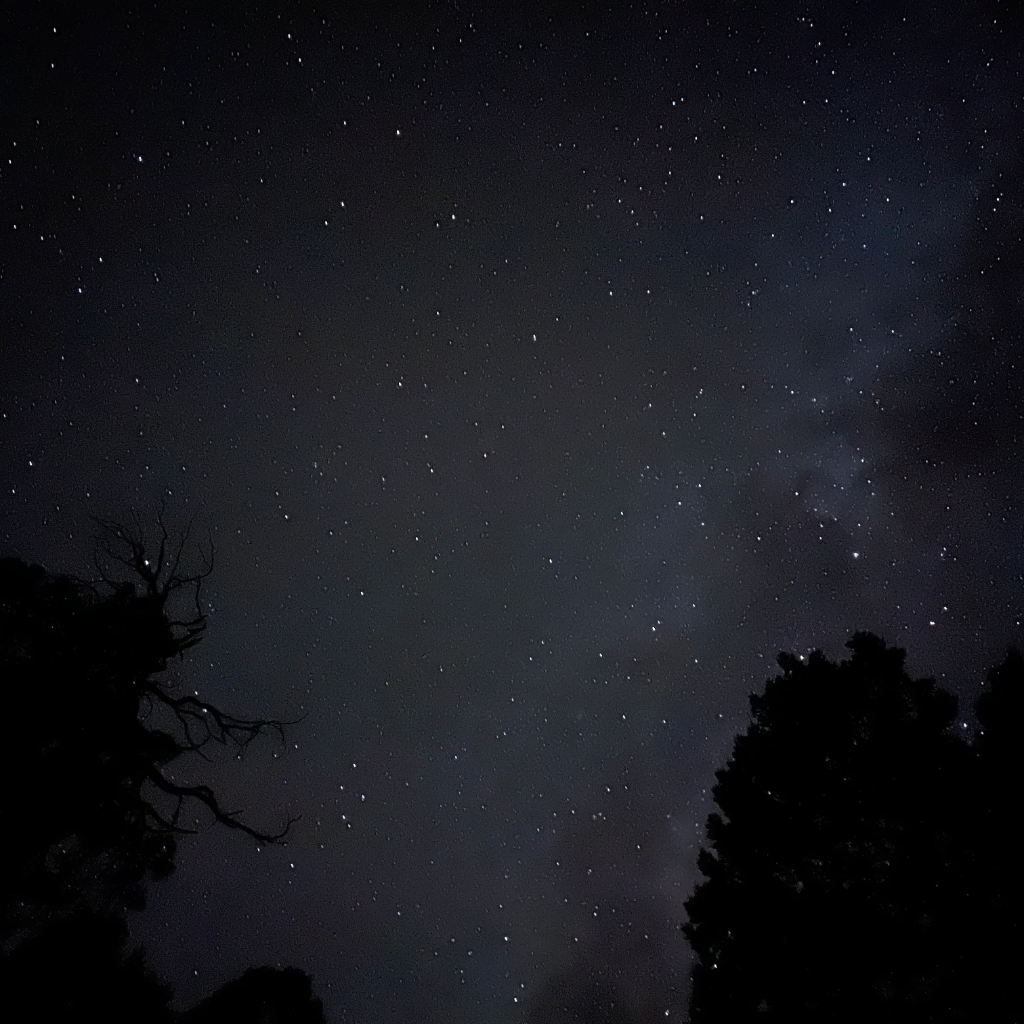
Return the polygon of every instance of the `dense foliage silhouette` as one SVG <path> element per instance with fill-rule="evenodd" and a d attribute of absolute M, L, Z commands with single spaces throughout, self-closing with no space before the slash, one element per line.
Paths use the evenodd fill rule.
<path fill-rule="evenodd" d="M 180 1018 L 181 1024 L 280 1024 L 324 1024 L 322 1002 L 312 994 L 311 978 L 296 967 L 277 969 L 270 967 L 249 969 L 239 978 L 229 982 Z"/>
<path fill-rule="evenodd" d="M 780 655 L 782 673 L 751 699 L 753 724 L 736 742 L 732 758 L 718 774 L 714 796 L 721 813 L 708 816 L 709 849 L 702 850 L 698 864 L 706 878 L 688 902 L 686 933 L 697 955 L 690 1009 L 692 1021 L 1019 1021 L 1020 1000 L 1009 981 L 1019 945 L 1005 945 L 1017 927 L 1021 885 L 1009 853 L 1009 808 L 1020 805 L 1019 725 L 1024 663 L 1016 651 L 994 672 L 977 709 L 983 729 L 972 747 L 953 728 L 957 701 L 929 680 L 910 678 L 904 670 L 904 652 L 862 632 L 848 642 L 853 657 L 836 664 L 816 652 L 807 660 Z"/>
<path fill-rule="evenodd" d="M 973 914 L 968 923 L 968 940 L 965 955 L 975 980 L 976 1019 L 1008 1024 L 1024 1021 L 1024 991 L 1020 984 L 1020 951 L 1024 943 L 1022 875 L 1019 832 L 1024 800 L 1024 754 L 1021 731 L 1024 720 L 1024 656 L 1012 649 L 1002 664 L 989 672 L 986 686 L 976 703 L 976 716 L 980 726 L 975 741 L 977 777 L 975 799 L 977 818 L 970 890 Z"/>
<path fill-rule="evenodd" d="M 273 836 L 257 831 L 221 806 L 212 788 L 175 783 L 168 769 L 185 754 L 200 752 L 210 743 L 232 744 L 239 750 L 266 731 L 282 733 L 283 722 L 237 719 L 192 694 L 180 693 L 164 674 L 170 661 L 199 642 L 205 628 L 198 592 L 210 566 L 192 575 L 181 570 L 182 544 L 171 545 L 163 522 L 152 557 L 138 536 L 104 523 L 100 565 L 121 570 L 120 579 L 103 567 L 99 582 L 86 584 L 13 558 L 0 560 L 0 680 L 7 725 L 0 749 L 0 771 L 8 782 L 0 809 L 0 983 L 6 1006 L 23 1006 L 23 1019 L 45 1020 L 101 1013 L 105 1020 L 168 1020 L 169 992 L 145 971 L 141 953 L 128 954 L 124 910 L 143 905 L 145 884 L 174 870 L 175 836 L 188 831 L 181 815 L 190 802 L 204 807 L 213 820 L 265 842 L 279 841 L 288 828 Z M 171 608 L 184 603 L 191 611 L 180 619 Z"/>
<path fill-rule="evenodd" d="M 45 1024 L 93 1019 L 112 1024 L 171 1024 L 176 1018 L 170 1008 L 171 991 L 145 967 L 143 949 L 128 950 L 128 931 L 123 914 L 82 909 L 50 921 L 5 953 L 0 961 L 0 990 L 3 994 L 3 1019 L 11 1024 Z"/>

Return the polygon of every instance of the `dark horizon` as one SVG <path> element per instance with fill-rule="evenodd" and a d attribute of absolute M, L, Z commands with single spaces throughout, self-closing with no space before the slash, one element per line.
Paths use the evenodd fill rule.
<path fill-rule="evenodd" d="M 1022 640 L 1021 461 L 1022 20 L 1011 4 L 653 4 L 646 8 L 444 4 L 340 14 L 306 5 L 252 8 L 224 18 L 190 9 L 75 11 L 41 5 L 5 14 L 0 247 L 0 553 L 89 576 L 95 517 L 188 522 L 217 549 L 204 599 L 208 636 L 172 673 L 234 713 L 298 720 L 280 757 L 270 744 L 202 771 L 258 827 L 303 814 L 286 848 L 213 829 L 181 842 L 176 875 L 153 887 L 131 930 L 185 1009 L 253 965 L 293 965 L 311 973 L 329 1020 L 533 1022 L 611 991 L 629 1020 L 685 1019 L 692 957 L 681 931 L 714 780 L 781 650 L 840 657 L 853 630 L 868 630 L 909 651 L 907 669 L 959 695 L 963 730 L 986 671 Z"/>

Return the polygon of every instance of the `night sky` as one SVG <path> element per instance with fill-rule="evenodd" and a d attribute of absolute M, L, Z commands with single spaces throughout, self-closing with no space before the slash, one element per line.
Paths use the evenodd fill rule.
<path fill-rule="evenodd" d="M 203 596 L 209 635 L 175 677 L 233 712 L 296 720 L 284 750 L 272 743 L 178 775 L 211 780 L 250 824 L 270 830 L 301 813 L 286 847 L 262 847 L 239 833 L 207 828 L 181 842 L 176 875 L 156 886 L 131 928 L 184 1008 L 254 963 L 294 964 L 312 973 L 330 1021 L 548 1022 L 568 1007 L 625 1022 L 685 1018 L 691 958 L 681 931 L 714 778 L 780 650 L 841 652 L 853 629 L 872 629 L 909 650 L 908 667 L 968 697 L 1024 630 L 1023 396 L 1024 26 L 1014 3 L 772 3 L 440 4 L 351 12 L 272 5 L 220 17 L 211 5 L 10 5 L 0 32 L 0 552 L 90 577 L 94 516 L 195 521 L 195 537 L 213 536 L 217 565 Z"/>

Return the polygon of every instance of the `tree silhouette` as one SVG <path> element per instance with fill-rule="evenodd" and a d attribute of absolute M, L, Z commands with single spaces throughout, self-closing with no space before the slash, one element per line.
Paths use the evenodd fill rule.
<path fill-rule="evenodd" d="M 111 994 L 116 987 L 143 1000 L 125 1019 L 139 1019 L 140 1005 L 153 1021 L 166 1011 L 167 993 L 143 970 L 140 956 L 127 956 L 122 911 L 143 906 L 145 881 L 165 877 L 173 870 L 176 835 L 188 832 L 181 815 L 190 802 L 204 806 L 215 821 L 267 843 L 281 840 L 291 823 L 275 835 L 262 833 L 222 807 L 211 787 L 176 783 L 169 770 L 185 753 L 203 755 L 210 744 L 232 745 L 240 754 L 253 739 L 269 730 L 283 736 L 283 722 L 235 718 L 193 694 L 180 693 L 164 674 L 170 661 L 198 643 L 206 626 L 199 599 L 202 582 L 212 567 L 208 558 L 196 574 L 182 570 L 182 555 L 189 535 L 173 545 L 161 518 L 154 554 L 148 554 L 140 533 L 102 522 L 98 583 L 84 583 L 14 559 L 0 560 L 0 679 L 7 730 L 0 751 L 0 771 L 8 782 L 0 809 L 0 983 L 8 994 L 13 988 L 48 1000 L 73 1016 L 80 1002 L 106 991 L 105 1002 L 89 1004 L 110 1019 L 120 1019 Z M 191 610 L 182 618 L 174 612 L 184 596 Z M 59 975 L 62 980 L 39 987 L 36 980 Z M 95 981 L 119 976 L 120 987 Z"/>
<path fill-rule="evenodd" d="M 848 642 L 853 657 L 836 664 L 816 652 L 807 660 L 780 655 L 782 674 L 768 683 L 764 695 L 751 697 L 753 724 L 738 740 L 713 792 L 722 814 L 709 815 L 707 831 L 712 850 L 702 850 L 698 863 L 706 878 L 686 905 L 690 920 L 683 928 L 698 956 L 691 999 L 692 1021 L 912 1021 L 973 1019 L 964 982 L 962 929 L 971 915 L 964 877 L 970 829 L 964 814 L 973 776 L 971 748 L 950 732 L 957 701 L 928 680 L 912 680 L 904 670 L 904 652 L 862 632 Z"/>
<path fill-rule="evenodd" d="M 4 1020 L 10 1022 L 48 1022 L 96 1019 L 111 1024 L 173 1024 L 174 1015 L 170 1008 L 171 990 L 145 968 L 143 949 L 128 952 L 128 931 L 122 915 L 81 908 L 40 928 L 0 959 L 0 990 L 3 994 Z"/>
<path fill-rule="evenodd" d="M 180 1018 L 181 1024 L 324 1024 L 322 1002 L 313 995 L 310 976 L 296 967 L 279 969 L 269 967 L 261 967 L 248 970 L 239 978 L 229 982 Z"/>
<path fill-rule="evenodd" d="M 1020 951 L 1023 939 L 1021 918 L 1024 913 L 1019 836 L 1024 784 L 1021 731 L 1024 720 L 1024 658 L 1018 650 L 1011 649 L 1003 663 L 989 672 L 986 685 L 976 703 L 976 714 L 980 727 L 974 742 L 977 755 L 975 805 L 978 810 L 971 875 L 972 911 L 966 953 L 974 977 L 977 1018 L 999 1024 L 1012 1024 L 1024 1019 L 1024 994 L 1019 983 Z"/>

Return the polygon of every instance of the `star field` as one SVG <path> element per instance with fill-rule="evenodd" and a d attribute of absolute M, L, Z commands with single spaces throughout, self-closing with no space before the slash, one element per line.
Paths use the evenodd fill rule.
<path fill-rule="evenodd" d="M 174 672 L 205 697 L 238 713 L 297 719 L 282 750 L 269 743 L 238 762 L 193 767 L 260 827 L 302 814 L 288 846 L 259 848 L 238 834 L 209 830 L 182 842 L 175 876 L 153 888 L 132 929 L 184 1008 L 254 963 L 293 964 L 311 972 L 330 1020 L 553 1021 L 569 1006 L 600 1020 L 685 1019 L 691 957 L 681 932 L 714 778 L 779 650 L 838 652 L 855 628 L 907 647 L 909 668 L 967 696 L 1021 633 L 1021 182 L 1021 19 L 1012 4 L 665 4 L 434 6 L 360 11 L 273 4 L 226 17 L 183 5 L 74 12 L 41 6 L 6 15 L 0 139 L 0 552 L 88 576 L 93 516 L 189 519 L 214 541 L 217 567 L 204 592 L 208 637 Z"/>

